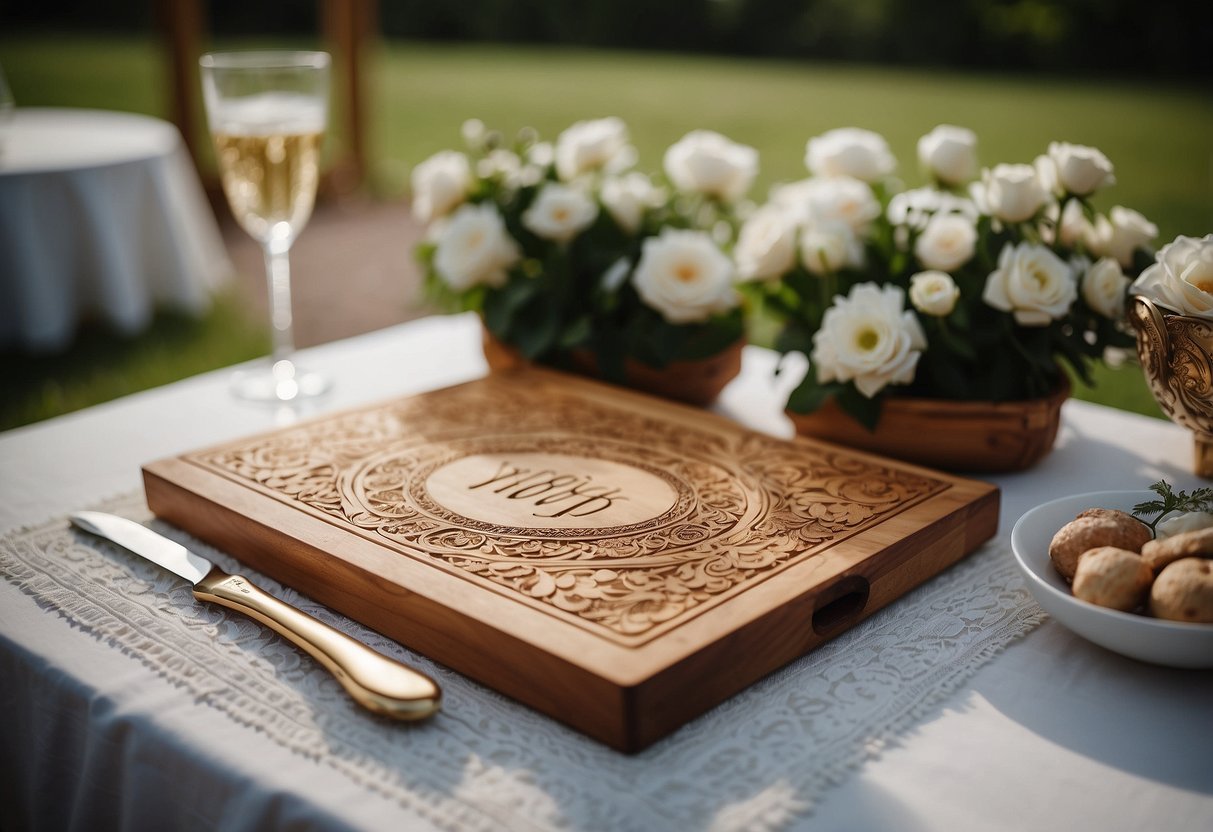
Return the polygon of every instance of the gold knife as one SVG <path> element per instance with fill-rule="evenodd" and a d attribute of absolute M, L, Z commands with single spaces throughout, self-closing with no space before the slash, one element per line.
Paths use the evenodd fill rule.
<path fill-rule="evenodd" d="M 356 702 L 371 711 L 396 720 L 421 720 L 439 711 L 442 693 L 436 682 L 424 674 L 378 652 L 258 588 L 244 576 L 227 574 L 208 560 L 136 522 L 110 514 L 86 511 L 70 515 L 73 526 L 107 539 L 191 582 L 195 599 L 223 605 L 264 624 L 312 656 L 331 672 Z"/>

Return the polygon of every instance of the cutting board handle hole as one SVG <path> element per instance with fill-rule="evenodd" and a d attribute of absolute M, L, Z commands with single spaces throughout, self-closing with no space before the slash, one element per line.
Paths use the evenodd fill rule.
<path fill-rule="evenodd" d="M 817 599 L 817 605 L 812 615 L 812 628 L 817 635 L 831 635 L 855 622 L 863 612 L 870 594 L 870 586 L 867 579 L 858 575 L 851 575 L 843 578 L 821 592 Z"/>

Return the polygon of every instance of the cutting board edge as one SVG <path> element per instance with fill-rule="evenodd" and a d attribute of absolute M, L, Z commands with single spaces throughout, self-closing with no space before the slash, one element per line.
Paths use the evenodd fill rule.
<path fill-rule="evenodd" d="M 386 607 L 365 604 L 376 592 L 361 594 L 344 591 L 339 583 L 326 581 L 316 571 L 293 566 L 289 560 L 264 554 L 272 550 L 308 550 L 325 558 L 330 554 L 187 489 L 164 476 L 166 468 L 180 460 L 166 459 L 143 466 L 145 493 L 149 508 L 160 519 L 238 557 L 244 564 L 432 659 L 534 708 L 618 750 L 629 751 L 627 688 L 499 629 L 494 643 L 486 646 L 480 637 L 483 622 L 413 592 L 408 605 Z M 534 685 L 537 678 L 553 683 L 559 680 L 559 689 Z M 355 567 L 343 561 L 345 577 L 349 578 Z M 369 575 L 364 578 L 382 592 L 382 584 Z M 511 661 L 502 661 L 502 650 L 512 650 Z M 511 672 L 516 668 L 526 668 L 525 674 Z M 425 606 L 434 605 L 427 616 Z"/>

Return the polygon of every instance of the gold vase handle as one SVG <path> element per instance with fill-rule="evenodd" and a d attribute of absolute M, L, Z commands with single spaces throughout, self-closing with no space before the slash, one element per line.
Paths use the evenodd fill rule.
<path fill-rule="evenodd" d="M 377 652 L 343 633 L 265 592 L 241 575 L 230 575 L 215 567 L 195 587 L 193 593 L 196 599 L 218 604 L 241 613 L 267 626 L 309 654 L 329 670 L 356 702 L 371 711 L 393 719 L 408 721 L 423 719 L 437 712 L 441 701 L 441 691 L 437 683 L 424 674 Z"/>
<path fill-rule="evenodd" d="M 1164 316 L 1156 304 L 1149 298 L 1136 294 L 1132 299 L 1134 310 L 1131 320 L 1138 334 L 1138 352 L 1143 364 L 1149 364 L 1153 372 L 1161 371 L 1170 347 L 1169 337 Z"/>

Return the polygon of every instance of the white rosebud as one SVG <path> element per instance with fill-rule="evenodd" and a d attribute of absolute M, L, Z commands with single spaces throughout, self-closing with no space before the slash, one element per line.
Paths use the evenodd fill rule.
<path fill-rule="evenodd" d="M 953 311 L 960 296 L 960 289 L 949 274 L 939 271 L 923 271 L 912 276 L 909 297 L 912 304 L 921 313 L 935 317 L 945 317 Z"/>
<path fill-rule="evenodd" d="M 628 233 L 633 234 L 639 229 L 645 211 L 662 203 L 664 196 L 661 190 L 655 187 L 647 176 L 638 172 L 632 172 L 621 177 L 607 179 L 602 186 L 600 197 L 608 212 L 620 227 Z"/>
<path fill-rule="evenodd" d="M 982 297 L 987 304 L 1002 311 L 1012 312 L 1017 323 L 1023 326 L 1038 327 L 1048 325 L 1052 320 L 1063 317 L 1077 297 L 1077 290 L 1070 266 L 1045 246 L 1023 242 L 1017 245 L 1006 243 L 1000 255 L 997 269 L 988 276 Z"/>
<path fill-rule="evenodd" d="M 1037 171 L 1033 166 L 1024 164 L 1000 164 L 991 169 L 984 170 L 980 187 L 974 187 L 974 194 L 980 207 L 989 214 L 1006 222 L 1016 223 L 1028 220 L 1049 201 L 1049 196 L 1039 178 Z"/>
<path fill-rule="evenodd" d="M 864 250 L 861 242 L 847 224 L 832 221 L 812 223 L 803 230 L 800 242 L 801 259 L 807 269 L 815 275 L 824 276 L 834 273 L 844 268 L 861 268 L 864 263 Z"/>
<path fill-rule="evenodd" d="M 838 296 L 824 315 L 821 328 L 814 334 L 811 360 L 820 383 L 853 381 L 861 395 L 871 398 L 889 384 L 908 384 L 913 381 L 918 359 L 927 345 L 925 335 L 914 313 L 904 309 L 904 293 L 899 287 L 868 282 L 854 286 L 847 297 Z"/>
<path fill-rule="evenodd" d="M 805 162 L 809 170 L 817 176 L 848 176 L 868 182 L 873 182 L 887 177 L 896 168 L 896 161 L 883 137 L 871 131 L 852 127 L 834 129 L 809 140 L 807 144 Z"/>
<path fill-rule="evenodd" d="M 1109 256 L 1115 258 L 1123 267 L 1128 268 L 1132 265 L 1135 250 L 1139 248 L 1148 248 L 1158 234 L 1158 228 L 1137 211 L 1114 205 L 1108 217 L 1100 215 L 1086 237 L 1088 248 L 1098 256 Z"/>
<path fill-rule="evenodd" d="M 1081 283 L 1081 293 L 1084 300 L 1091 309 L 1109 319 L 1117 320 L 1124 316 L 1124 308 L 1125 294 L 1130 281 L 1114 259 L 1104 257 L 1086 270 Z"/>
<path fill-rule="evenodd" d="M 787 272 L 794 266 L 796 257 L 796 224 L 786 210 L 775 204 L 768 204 L 753 214 L 741 228 L 734 253 L 740 279 L 748 281 L 777 277 Z"/>
<path fill-rule="evenodd" d="M 976 134 L 971 130 L 951 125 L 939 125 L 918 140 L 917 150 L 920 163 L 926 172 L 941 183 L 954 186 L 963 184 L 973 179 L 977 172 Z"/>
<path fill-rule="evenodd" d="M 628 137 L 627 127 L 622 120 L 615 116 L 601 119 L 577 122 L 565 130 L 557 137 L 554 153 L 557 174 L 562 180 L 570 181 L 586 173 L 605 168 L 620 151 L 627 145 Z"/>
<path fill-rule="evenodd" d="M 1076 200 L 1067 201 L 1065 208 L 1061 214 L 1058 230 L 1060 243 L 1069 248 L 1074 248 L 1090 239 L 1094 229 L 1084 214 L 1081 203 Z M 1053 209 L 1052 214 L 1056 216 L 1056 209 Z"/>
<path fill-rule="evenodd" d="M 736 307 L 741 300 L 734 287 L 734 268 L 732 262 L 712 241 L 709 235 L 703 232 L 665 228 L 659 236 L 646 239 L 643 244 L 641 256 L 633 276 L 633 283 L 642 300 L 672 323 L 679 324 L 705 321 L 713 315 Z"/>
<path fill-rule="evenodd" d="M 483 144 L 487 133 L 486 125 L 479 119 L 472 118 L 464 121 L 461 127 L 461 134 L 467 146 L 474 150 L 479 150 Z"/>
<path fill-rule="evenodd" d="M 704 194 L 729 202 L 739 199 L 750 187 L 758 171 L 758 153 L 754 148 L 739 144 L 716 132 L 704 130 L 694 130 L 667 149 L 664 158 L 664 168 L 671 181 L 679 190 Z"/>
<path fill-rule="evenodd" d="M 493 204 L 487 203 L 479 205 L 464 205 L 455 212 L 447 223 L 438 242 L 434 258 L 434 266 L 440 278 L 456 291 L 464 291 L 478 285 L 498 287 L 504 284 L 508 276 L 508 269 L 520 259 L 520 250 L 506 231 L 503 219 Z"/>
<path fill-rule="evenodd" d="M 468 159 L 464 154 L 453 151 L 441 151 L 416 166 L 410 174 L 413 194 L 412 211 L 420 222 L 427 223 L 446 214 L 465 201 L 473 185 L 471 167 Z"/>
<path fill-rule="evenodd" d="M 1180 236 L 1157 252 L 1155 263 L 1147 268 L 1133 284 L 1133 293 L 1142 295 L 1180 314 L 1209 318 L 1213 318 L 1213 233 L 1201 239 Z"/>
<path fill-rule="evenodd" d="M 558 183 L 550 182 L 542 187 L 532 203 L 522 215 L 522 225 L 542 238 L 562 242 L 566 242 L 591 225 L 598 215 L 598 205 L 580 189 Z"/>
<path fill-rule="evenodd" d="M 935 214 L 927 223 L 925 228 L 915 242 L 914 249 L 915 256 L 926 269 L 950 272 L 964 265 L 974 256 L 978 230 L 970 220 L 958 214 Z"/>
<path fill-rule="evenodd" d="M 1053 141 L 1049 146 L 1047 156 L 1038 157 L 1037 166 L 1046 187 L 1059 196 L 1070 194 L 1077 196 L 1087 196 L 1101 188 L 1115 183 L 1112 164 L 1104 154 L 1096 148 Z"/>

